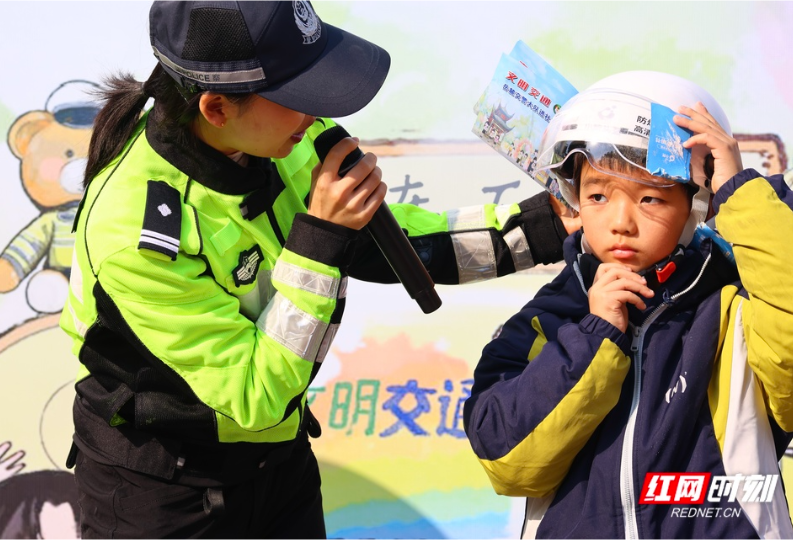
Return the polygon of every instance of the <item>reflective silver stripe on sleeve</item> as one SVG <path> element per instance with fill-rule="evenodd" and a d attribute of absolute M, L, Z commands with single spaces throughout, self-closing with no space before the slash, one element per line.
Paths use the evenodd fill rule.
<path fill-rule="evenodd" d="M 495 255 L 489 230 L 455 233 L 450 234 L 452 240 L 459 272 L 459 284 L 468 283 L 493 278 L 497 276 Z"/>
<path fill-rule="evenodd" d="M 339 324 L 330 324 L 322 340 L 317 357 L 316 362 L 321 363 L 323 362 L 337 333 L 340 326 Z"/>
<path fill-rule="evenodd" d="M 73 250 L 72 255 L 71 267 L 69 283 L 70 289 L 75 298 L 80 304 L 84 304 L 83 295 L 83 280 L 82 271 L 79 265 L 77 254 L 77 250 Z"/>
<path fill-rule="evenodd" d="M 257 327 L 269 337 L 303 359 L 311 362 L 316 361 L 328 324 L 313 317 L 296 306 L 280 293 L 276 293 L 256 322 Z"/>
<path fill-rule="evenodd" d="M 516 271 L 532 268 L 534 264 L 533 258 L 526 238 L 521 227 L 517 227 L 504 234 L 504 239 L 510 251 L 515 267 Z"/>
<path fill-rule="evenodd" d="M 230 84 L 259 81 L 265 81 L 265 73 L 261 67 L 247 70 L 229 71 L 202 71 L 185 68 L 176 64 L 159 51 L 156 47 L 152 47 L 155 55 L 159 61 L 172 70 L 187 78 L 200 83 L 223 84 Z"/>
<path fill-rule="evenodd" d="M 240 312 L 252 321 L 256 321 L 258 317 L 274 295 L 275 291 L 271 280 L 272 270 L 260 268 L 255 280 L 256 285 L 247 293 L 238 297 L 240 304 Z"/>
<path fill-rule="evenodd" d="M 478 229 L 486 228 L 486 223 L 484 210 L 484 206 L 471 206 L 447 211 L 447 220 L 448 228 L 449 232 L 456 231 Z"/>
<path fill-rule="evenodd" d="M 348 277 L 346 276 L 341 279 L 338 296 L 338 299 L 346 298 L 347 294 L 348 281 Z"/>
<path fill-rule="evenodd" d="M 84 338 L 88 330 L 88 328 L 78 317 L 71 303 L 67 301 L 67 304 L 71 314 L 75 328 L 80 336 Z"/>
<path fill-rule="evenodd" d="M 274 268 L 272 277 L 274 281 L 278 281 L 292 287 L 328 298 L 337 298 L 337 294 L 339 289 L 340 279 L 303 268 L 279 259 Z"/>

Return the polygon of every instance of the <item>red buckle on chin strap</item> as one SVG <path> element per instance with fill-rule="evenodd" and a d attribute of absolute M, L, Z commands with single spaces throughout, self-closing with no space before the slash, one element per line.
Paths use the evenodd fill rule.
<path fill-rule="evenodd" d="M 661 268 L 656 270 L 656 275 L 659 283 L 663 283 L 670 278 L 676 269 L 676 265 L 674 261 L 670 261 Z"/>

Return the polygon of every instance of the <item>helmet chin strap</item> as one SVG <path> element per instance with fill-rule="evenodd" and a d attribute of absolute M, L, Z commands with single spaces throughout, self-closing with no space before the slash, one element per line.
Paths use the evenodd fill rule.
<path fill-rule="evenodd" d="M 647 268 L 637 272 L 637 274 L 643 276 L 647 281 L 647 286 L 654 289 L 668 280 L 676 270 L 685 253 L 684 244 L 678 244 L 670 255 Z M 586 238 L 586 234 L 582 232 L 581 243 L 581 252 L 596 256 Z"/>
<path fill-rule="evenodd" d="M 679 264 L 684 257 L 685 252 L 683 244 L 678 244 L 670 255 L 664 259 L 656 263 L 648 268 L 636 273 L 646 278 L 648 288 L 654 289 L 668 280 L 676 270 Z"/>
<path fill-rule="evenodd" d="M 698 225 L 706 220 L 710 203 L 711 193 L 700 186 L 698 190 L 692 199 L 691 206 L 691 211 L 677 244 L 688 246 L 694 236 L 695 231 Z"/>

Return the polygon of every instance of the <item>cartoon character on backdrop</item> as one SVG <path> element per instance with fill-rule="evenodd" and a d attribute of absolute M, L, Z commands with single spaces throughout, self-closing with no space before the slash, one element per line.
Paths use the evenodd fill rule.
<path fill-rule="evenodd" d="M 3 481 L 10 477 L 20 473 L 24 469 L 26 465 L 22 460 L 26 453 L 22 450 L 18 450 L 6 456 L 12 446 L 11 441 L 6 441 L 0 444 L 0 484 L 1 486 Z"/>
<path fill-rule="evenodd" d="M 77 490 L 73 474 L 69 472 L 49 470 L 18 474 L 0 482 L 0 538 L 34 539 L 39 538 L 79 538 L 79 511 Z"/>
<path fill-rule="evenodd" d="M 40 314 L 56 313 L 62 309 L 67 295 L 73 245 L 72 224 L 82 193 L 82 184 L 93 121 L 100 108 L 88 92 L 98 90 L 98 85 L 89 81 L 76 80 L 63 83 L 48 97 L 44 110 L 28 111 L 15 120 L 8 133 L 8 143 L 12 152 L 20 161 L 20 176 L 25 192 L 41 213 L 15 236 L 0 254 L 0 293 L 7 293 L 17 288 L 26 277 L 31 275 L 26 290 L 27 302 L 32 309 Z"/>

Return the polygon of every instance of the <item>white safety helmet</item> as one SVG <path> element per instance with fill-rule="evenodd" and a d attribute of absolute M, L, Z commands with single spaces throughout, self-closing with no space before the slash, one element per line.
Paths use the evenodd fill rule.
<path fill-rule="evenodd" d="M 608 174 L 621 176 L 634 181 L 639 181 L 628 173 L 622 174 L 600 163 L 603 158 L 623 160 L 628 166 L 647 170 L 653 175 L 659 172 L 647 169 L 648 148 L 650 144 L 649 128 L 652 124 L 653 103 L 663 105 L 676 113 L 680 106 L 693 107 L 697 101 L 702 102 L 723 129 L 731 135 L 730 125 L 722 108 L 708 92 L 690 81 L 670 74 L 648 71 L 633 71 L 616 74 L 602 79 L 569 100 L 550 122 L 543 136 L 536 169 L 545 171 L 555 179 L 564 198 L 572 207 L 578 209 L 578 200 L 575 194 L 573 174 L 574 154 L 581 153 L 586 157 L 592 167 Z M 710 151 L 702 145 L 697 145 L 691 152 L 690 168 L 686 174 L 666 177 L 679 182 L 695 182 L 700 188 L 692 201 L 692 212 L 678 243 L 688 245 L 698 224 L 706 219 L 710 196 L 708 188 L 710 180 L 705 171 L 705 159 Z M 682 155 L 682 143 L 674 140 L 668 143 Z M 659 178 L 658 185 L 670 185 L 670 181 Z"/>

